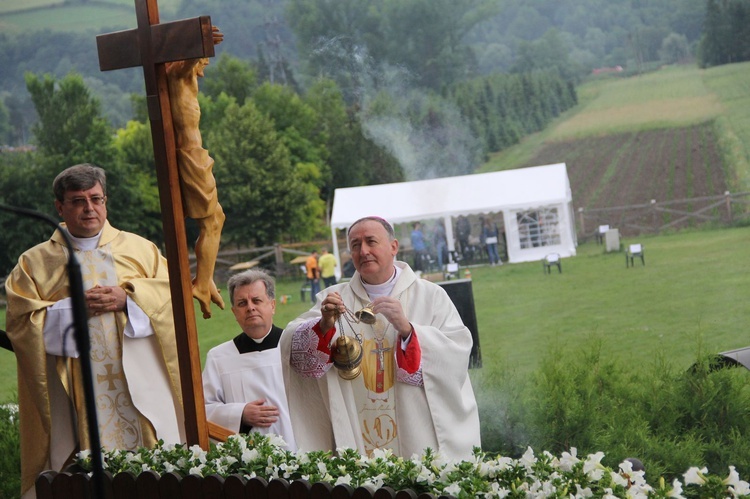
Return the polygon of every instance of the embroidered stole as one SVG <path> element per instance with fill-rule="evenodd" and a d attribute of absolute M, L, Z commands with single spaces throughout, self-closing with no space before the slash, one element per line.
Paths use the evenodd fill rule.
<path fill-rule="evenodd" d="M 366 454 L 370 456 L 374 449 L 391 449 L 395 454 L 400 455 L 399 448 L 394 386 L 396 375 L 396 366 L 394 345 L 401 345 L 396 331 L 381 314 L 376 314 L 376 324 L 368 325 L 361 323 L 352 325 L 363 337 L 363 346 L 362 375 L 352 381 L 352 387 L 358 411 L 361 432 Z M 361 308 L 366 304 L 359 304 Z"/>
<path fill-rule="evenodd" d="M 100 438 L 103 449 L 115 449 L 134 450 L 144 445 L 144 431 L 153 432 L 152 428 L 143 426 L 145 419 L 133 404 L 123 369 L 122 358 L 122 344 L 113 313 L 106 313 L 88 318 L 88 323 L 91 346 L 90 356 Z M 80 265 L 85 289 L 89 289 L 97 285 L 106 286 L 117 286 L 118 282 L 114 258 L 108 244 L 93 250 L 76 252 Z M 86 433 L 80 430 L 82 437 Z"/>

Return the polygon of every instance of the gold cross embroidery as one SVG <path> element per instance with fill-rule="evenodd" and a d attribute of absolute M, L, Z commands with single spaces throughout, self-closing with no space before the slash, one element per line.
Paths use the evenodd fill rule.
<path fill-rule="evenodd" d="M 116 389 L 115 383 L 119 378 L 119 373 L 112 373 L 113 366 L 112 362 L 104 366 L 108 374 L 97 374 L 97 382 L 100 383 L 107 382 L 108 386 L 107 390 L 112 391 Z"/>

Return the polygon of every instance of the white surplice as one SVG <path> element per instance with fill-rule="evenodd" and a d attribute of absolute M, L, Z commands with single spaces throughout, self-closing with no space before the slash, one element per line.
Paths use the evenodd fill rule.
<path fill-rule="evenodd" d="M 266 399 L 266 404 L 278 407 L 280 414 L 276 422 L 267 428 L 253 427 L 252 430 L 265 434 L 273 433 L 282 437 L 290 450 L 295 451 L 296 445 L 289 414 L 284 385 L 279 347 L 257 352 L 239 353 L 234 341 L 230 340 L 210 350 L 207 355 L 203 376 L 203 384 L 207 419 L 226 428 L 239 432 L 242 418 L 242 411 L 247 403 L 260 399 Z"/>

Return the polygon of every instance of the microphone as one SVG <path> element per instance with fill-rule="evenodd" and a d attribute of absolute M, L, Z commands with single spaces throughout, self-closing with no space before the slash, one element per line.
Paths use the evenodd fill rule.
<path fill-rule="evenodd" d="M 90 356 L 90 340 L 83 282 L 80 266 L 75 256 L 73 244 L 67 231 L 56 221 L 46 214 L 28 209 L 10 206 L 0 203 L 0 210 L 22 215 L 41 220 L 51 225 L 60 232 L 64 239 L 69 255 L 67 267 L 72 307 L 75 338 L 81 364 L 86 414 L 88 418 L 88 431 L 91 451 L 94 491 L 94 498 L 104 498 L 103 466 L 96 408 Z"/>

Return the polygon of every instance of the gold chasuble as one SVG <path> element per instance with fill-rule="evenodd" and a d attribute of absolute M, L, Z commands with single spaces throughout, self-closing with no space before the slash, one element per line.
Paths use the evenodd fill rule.
<path fill-rule="evenodd" d="M 126 291 L 128 298 L 145 313 L 155 334 L 140 338 L 131 338 L 123 334 L 129 317 L 125 311 L 107 313 L 89 319 L 91 346 L 90 356 L 93 370 L 98 423 L 103 447 L 126 449 L 155 445 L 157 437 L 172 443 L 184 442 L 183 417 L 173 319 L 166 261 L 154 244 L 139 236 L 114 229 L 108 222 L 104 225 L 96 250 L 76 251 L 86 289 L 96 285 L 108 286 L 119 285 Z M 51 238 L 24 253 L 6 281 L 8 302 L 6 324 L 17 360 L 21 442 L 22 494 L 31 495 L 37 475 L 47 469 L 62 470 L 76 452 L 89 446 L 79 359 L 46 354 L 43 332 L 48 307 L 70 296 L 67 272 L 68 251 L 61 235 L 56 231 Z"/>

